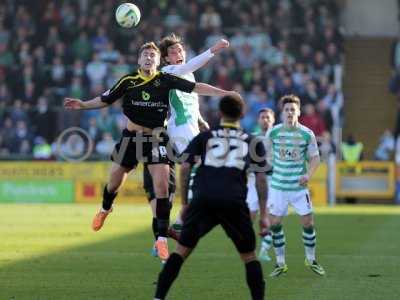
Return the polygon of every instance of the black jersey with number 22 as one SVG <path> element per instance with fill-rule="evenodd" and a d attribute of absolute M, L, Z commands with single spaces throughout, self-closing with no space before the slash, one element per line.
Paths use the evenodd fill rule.
<path fill-rule="evenodd" d="M 246 198 L 247 192 L 247 172 L 265 172 L 269 167 L 266 162 L 265 148 L 261 140 L 244 132 L 239 128 L 223 125 L 206 132 L 201 133 L 192 140 L 182 155 L 186 162 L 193 164 L 200 160 L 200 165 L 196 171 L 192 188 L 193 194 L 193 201 L 204 198 L 213 199 L 223 199 L 231 201 L 242 201 Z"/>

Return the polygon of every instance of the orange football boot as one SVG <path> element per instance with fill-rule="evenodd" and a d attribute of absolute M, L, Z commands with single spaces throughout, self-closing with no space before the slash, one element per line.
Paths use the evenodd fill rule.
<path fill-rule="evenodd" d="M 111 208 L 110 210 L 106 211 L 100 210 L 95 216 L 92 222 L 92 229 L 95 231 L 99 231 L 102 227 L 105 221 L 105 220 L 110 213 L 111 213 L 113 209 Z"/>

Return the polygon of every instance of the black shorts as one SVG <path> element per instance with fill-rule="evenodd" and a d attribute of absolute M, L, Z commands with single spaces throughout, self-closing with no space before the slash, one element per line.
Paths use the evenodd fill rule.
<path fill-rule="evenodd" d="M 167 151 L 168 136 L 163 133 L 157 138 L 149 134 L 138 133 L 134 131 L 129 131 L 125 128 L 122 133 L 122 137 L 119 142 L 115 146 L 114 150 L 111 156 L 111 160 L 121 166 L 128 168 L 135 168 L 139 162 L 143 162 L 147 164 L 168 164 L 169 162 Z"/>
<path fill-rule="evenodd" d="M 147 167 L 148 164 L 144 164 L 143 169 L 143 187 L 145 191 L 148 201 L 150 201 L 156 198 L 154 190 L 153 181 L 149 171 Z M 171 198 L 171 195 L 175 193 L 176 189 L 176 182 L 175 163 L 171 162 L 170 161 L 170 166 L 169 187 L 169 195 Z M 170 201 L 172 200 L 170 197 Z"/>
<path fill-rule="evenodd" d="M 220 224 L 229 238 L 232 240 L 239 253 L 245 253 L 254 251 L 256 247 L 256 238 L 248 208 L 245 200 L 241 201 L 218 201 L 218 199 L 194 199 L 189 205 L 185 217 L 181 235 L 179 239 L 179 243 L 184 246 L 193 249 L 197 244 L 200 238 L 205 235 L 217 225 Z"/>

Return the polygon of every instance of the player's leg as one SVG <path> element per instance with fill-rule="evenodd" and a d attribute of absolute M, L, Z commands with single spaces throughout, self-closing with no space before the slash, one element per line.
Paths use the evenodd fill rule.
<path fill-rule="evenodd" d="M 152 212 L 152 231 L 156 242 L 159 236 L 158 229 L 158 223 L 156 215 L 156 211 L 157 203 L 155 194 L 154 190 L 153 181 L 150 173 L 148 169 L 148 165 L 143 163 L 143 187 L 146 193 L 147 198 Z M 170 168 L 169 187 L 168 189 L 169 193 L 169 197 L 170 207 L 172 207 L 173 199 L 174 201 L 176 187 L 175 182 L 175 167 L 174 163 L 170 163 Z M 179 233 L 171 230 L 170 231 L 171 227 L 168 231 L 168 235 L 176 240 L 177 240 L 180 233 L 180 228 Z M 157 257 L 158 255 L 156 248 L 154 243 L 154 245 L 151 252 L 153 256 Z"/>
<path fill-rule="evenodd" d="M 122 186 L 126 179 L 128 174 L 131 169 L 126 167 L 121 166 L 113 162 L 110 172 L 110 177 L 108 182 L 105 186 L 103 191 L 103 195 L 102 208 L 95 216 L 92 223 L 92 229 L 96 231 L 101 229 L 107 216 L 112 210 L 112 206 L 115 199 L 118 193 L 119 188 Z"/>
<path fill-rule="evenodd" d="M 103 199 L 103 208 L 106 210 L 110 209 L 112 205 L 116 195 L 128 176 L 128 174 L 132 169 L 133 168 L 129 168 L 116 164 L 117 163 L 112 163 L 111 170 L 110 168 L 109 180 L 106 186 L 105 185 L 105 190 L 107 195 L 106 199 Z"/>
<path fill-rule="evenodd" d="M 181 198 L 181 207 L 179 211 L 175 221 L 170 227 L 168 232 L 169 236 L 176 240 L 178 240 L 181 233 L 182 228 L 185 216 L 188 206 L 188 204 L 192 198 L 192 190 L 191 190 L 193 182 L 193 179 L 197 168 L 195 167 L 196 166 L 192 167 L 191 172 L 189 177 L 188 188 L 188 201 L 186 202 L 185 200 Z"/>
<path fill-rule="evenodd" d="M 184 202 L 183 199 L 182 199 L 180 212 L 176 220 L 176 223 L 181 224 L 183 224 L 189 204 L 190 204 L 193 199 L 193 185 L 195 176 L 198 169 L 198 166 L 194 165 L 191 169 L 189 178 L 188 187 L 188 191 L 187 202 Z"/>
<path fill-rule="evenodd" d="M 182 206 L 174 223 L 169 227 L 168 232 L 168 236 L 172 238 L 177 241 L 178 240 L 181 233 L 183 221 L 182 220 L 183 209 Z M 171 162 L 170 165 L 169 187 L 169 199 L 171 204 L 173 204 L 174 200 L 175 200 L 176 184 L 176 167 L 175 163 Z M 171 206 L 172 209 L 172 205 Z"/>
<path fill-rule="evenodd" d="M 271 261 L 271 257 L 269 256 L 268 252 L 272 247 L 272 238 L 271 231 L 267 230 L 269 231 L 265 234 L 261 236 L 261 240 L 260 249 L 258 254 L 258 258 L 262 261 L 266 262 Z"/>
<path fill-rule="evenodd" d="M 101 229 L 107 216 L 112 210 L 112 206 L 119 189 L 123 184 L 126 179 L 129 172 L 137 166 L 138 162 L 136 155 L 136 145 L 132 138 L 136 135 L 135 134 L 125 129 L 122 133 L 122 137 L 119 142 L 115 146 L 111 158 L 113 162 L 111 167 L 109 180 L 103 191 L 103 199 L 102 208 L 99 213 L 96 214 L 93 220 L 92 225 L 93 230 L 97 231 Z"/>
<path fill-rule="evenodd" d="M 207 212 L 203 208 L 196 205 L 190 205 L 188 208 L 186 217 L 183 225 L 182 232 L 177 245 L 175 252 L 171 254 L 167 261 L 158 278 L 155 299 L 165 299 L 166 296 L 172 284 L 177 277 L 184 261 L 191 253 L 196 246 L 201 237 L 208 233 L 217 223 L 215 219 Z"/>
<path fill-rule="evenodd" d="M 272 237 L 272 242 L 276 258 L 276 265 L 274 271 L 269 275 L 272 277 L 276 277 L 287 272 L 288 268 L 285 261 L 285 249 L 286 241 L 282 223 L 283 217 L 287 215 L 288 211 L 288 202 L 285 196 L 285 192 L 271 188 L 269 191 L 268 205 L 269 215 L 269 219 L 271 224 L 270 229 Z"/>
<path fill-rule="evenodd" d="M 157 220 L 156 219 L 156 198 L 153 186 L 153 181 L 150 173 L 148 169 L 148 165 L 147 164 L 143 164 L 143 189 L 145 190 L 146 196 L 150 206 L 152 213 L 153 223 L 152 221 L 153 227 L 152 225 L 153 233 L 156 240 L 158 236 Z"/>
<path fill-rule="evenodd" d="M 168 194 L 169 165 L 164 163 L 159 163 L 157 164 L 149 164 L 148 168 L 152 178 L 154 191 L 156 198 L 156 213 L 158 229 L 158 238 L 156 244 L 157 251 L 159 256 L 162 261 L 165 261 L 169 256 L 167 240 L 167 234 L 169 222 L 170 212 L 170 204 Z"/>
<path fill-rule="evenodd" d="M 158 254 L 155 245 L 156 240 L 157 242 L 158 236 L 158 225 L 156 215 L 156 199 L 153 186 L 153 183 L 150 172 L 148 171 L 147 164 L 143 163 L 143 187 L 145 191 L 147 199 L 149 203 L 152 213 L 152 228 L 153 234 L 155 241 L 151 251 L 151 253 L 154 257 L 158 257 Z"/>
<path fill-rule="evenodd" d="M 316 233 L 313 220 L 313 214 L 309 214 L 301 217 L 301 222 L 303 226 L 303 231 L 302 236 L 305 249 L 305 256 L 306 254 L 305 265 L 313 271 L 319 275 L 325 275 L 325 271 L 323 267 L 317 262 L 316 257 Z"/>
<path fill-rule="evenodd" d="M 241 260 L 245 263 L 246 276 L 246 280 L 250 290 L 253 300 L 263 300 L 265 293 L 265 282 L 261 265 L 256 256 L 255 250 L 253 251 L 244 253 L 240 253 Z"/>
<path fill-rule="evenodd" d="M 270 223 L 268 218 L 268 229 L 265 234 L 261 237 L 261 242 L 260 251 L 258 256 L 260 260 L 265 261 L 270 261 L 271 259 L 269 255 L 268 256 L 268 252 L 272 247 L 272 236 L 270 228 Z M 270 176 L 267 176 L 268 192 L 267 200 L 268 199 L 270 198 L 269 194 L 271 183 L 270 185 L 271 180 Z M 266 213 L 268 217 L 269 215 L 268 206 L 267 208 L 266 206 Z"/>
<path fill-rule="evenodd" d="M 276 260 L 276 264 L 274 269 L 269 276 L 276 277 L 287 272 L 288 268 L 285 261 L 285 249 L 286 241 L 282 223 L 283 217 L 281 216 L 276 216 L 270 213 L 269 217 L 271 222 L 271 227 L 270 227 L 272 238 L 272 244 L 274 249 Z"/>
<path fill-rule="evenodd" d="M 156 291 L 155 295 L 155 299 L 165 299 L 166 296 L 169 290 L 176 278 L 177 278 L 185 259 L 188 257 L 192 250 L 193 249 L 180 245 L 178 241 L 176 250 L 171 254 L 160 273 L 158 278 Z"/>
<path fill-rule="evenodd" d="M 189 178 L 188 187 L 188 191 L 187 202 L 185 202 L 182 200 L 181 204 L 181 208 L 177 218 L 176 221 L 177 224 L 183 224 L 186 212 L 188 208 L 189 203 L 193 200 L 193 191 L 192 191 L 194 179 L 195 176 L 198 168 L 197 166 L 193 166 L 191 169 Z"/>
<path fill-rule="evenodd" d="M 172 205 L 175 199 L 176 187 L 176 167 L 174 162 L 170 162 L 169 167 L 170 165 L 169 171 L 168 190 L 169 196 L 169 200 Z"/>
<path fill-rule="evenodd" d="M 189 124 L 184 125 L 176 126 L 169 126 L 168 129 L 169 140 L 174 150 L 174 155 L 179 156 L 185 150 L 189 143 L 199 132 L 198 127 L 194 127 Z M 172 237 L 174 238 L 178 238 L 182 227 L 183 221 L 188 205 L 188 203 L 181 202 L 181 208 L 178 214 L 174 223 L 170 228 Z M 196 171 L 196 167 L 192 167 L 189 181 L 192 181 Z M 189 191 L 191 187 L 189 184 Z"/>
<path fill-rule="evenodd" d="M 155 245 L 158 255 L 162 262 L 165 262 L 169 255 L 167 239 L 167 234 L 169 222 L 170 210 L 170 205 L 168 191 L 169 169 L 169 162 L 166 145 L 167 147 L 168 138 L 164 132 L 162 132 L 156 136 L 155 135 L 149 136 L 143 144 L 143 160 L 146 164 L 153 183 L 154 194 L 156 198 L 156 213 L 158 233 L 158 237 Z"/>
<path fill-rule="evenodd" d="M 181 198 L 181 207 L 179 211 L 175 221 L 169 228 L 168 232 L 168 236 L 176 240 L 179 240 L 184 220 L 188 206 L 188 203 L 186 202 Z M 191 171 L 189 182 L 193 181 L 192 176 L 193 178 L 193 169 L 196 167 L 193 167 Z M 189 184 L 188 187 L 188 193 L 191 194 L 191 184 Z"/>
<path fill-rule="evenodd" d="M 311 269 L 311 270 L 320 275 L 325 275 L 325 272 L 322 266 L 317 262 L 316 257 L 316 230 L 315 232 L 313 213 L 312 204 L 308 190 L 307 190 L 294 193 L 291 203 L 297 214 L 299 214 L 301 222 L 303 228 L 302 235 L 303 242 L 305 250 L 305 265 Z"/>
<path fill-rule="evenodd" d="M 264 299 L 265 289 L 265 283 L 261 265 L 256 256 L 256 236 L 253 227 L 248 207 L 243 203 L 233 203 L 218 213 L 220 223 L 226 233 L 233 242 L 245 266 L 246 280 L 253 300 L 260 300 Z"/>
<path fill-rule="evenodd" d="M 155 242 L 151 250 L 151 254 L 157 258 L 158 254 L 156 247 L 156 242 L 159 236 L 158 232 L 158 228 L 157 213 L 156 214 L 157 206 L 157 201 L 153 185 L 153 180 L 148 169 L 147 164 L 143 164 L 143 187 L 146 193 L 147 199 L 149 202 L 152 214 L 152 229 L 155 241 Z M 170 172 L 168 188 L 170 207 L 171 209 L 175 196 L 175 192 L 176 188 L 175 183 L 175 166 L 172 162 L 170 165 Z M 178 240 L 181 228 L 179 228 L 179 231 L 171 226 L 168 230 L 168 236 L 174 238 L 172 239 Z"/>
<path fill-rule="evenodd" d="M 254 222 L 256 220 L 258 211 L 259 210 L 258 197 L 255 185 L 255 177 L 254 173 L 250 173 L 248 176 L 247 185 L 248 190 L 247 193 L 246 202 L 248 206 L 250 212 L 251 220 Z"/>
<path fill-rule="evenodd" d="M 151 250 L 151 255 L 155 256 L 153 257 L 158 257 L 157 249 L 155 244 L 158 238 L 158 226 L 156 210 L 157 204 L 156 196 L 154 192 L 153 183 L 153 179 L 152 179 L 148 168 L 146 163 L 144 163 L 143 166 L 143 188 L 146 194 L 146 196 L 150 206 L 152 215 L 151 229 L 152 229 L 154 237 L 154 244 Z"/>
<path fill-rule="evenodd" d="M 152 198 L 149 202 L 150 208 L 151 206 L 152 216 L 152 228 L 154 239 L 154 243 L 151 250 L 151 255 L 155 257 L 158 257 L 158 252 L 156 247 L 156 243 L 158 239 L 159 235 L 158 222 L 156 215 L 156 208 L 157 202 L 156 198 Z"/>
<path fill-rule="evenodd" d="M 252 222 L 254 223 L 257 217 L 259 209 L 258 197 L 255 185 L 255 176 L 253 172 L 248 175 L 248 180 L 247 184 L 248 190 L 246 200 L 249 209 Z M 269 249 L 272 247 L 272 237 L 269 231 L 260 237 L 260 248 L 259 252 L 258 257 L 261 261 L 267 262 L 271 260 L 270 256 L 268 254 Z"/>

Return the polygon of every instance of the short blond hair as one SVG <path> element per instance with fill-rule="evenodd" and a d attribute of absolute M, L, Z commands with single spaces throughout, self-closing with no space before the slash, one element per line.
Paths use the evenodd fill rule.
<path fill-rule="evenodd" d="M 141 46 L 139 50 L 139 57 L 145 49 L 152 49 L 156 51 L 159 55 L 161 54 L 160 50 L 154 42 L 147 42 Z"/>

